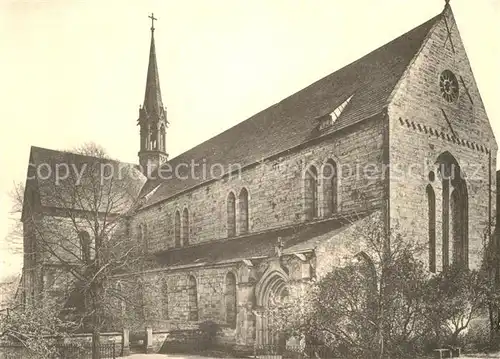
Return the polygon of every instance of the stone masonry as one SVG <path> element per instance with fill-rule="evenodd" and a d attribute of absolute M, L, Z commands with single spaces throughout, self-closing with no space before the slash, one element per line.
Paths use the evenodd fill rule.
<path fill-rule="evenodd" d="M 240 134 L 228 139 L 222 133 L 192 150 L 215 162 L 224 157 L 244 164 L 239 172 L 226 173 L 220 178 L 196 179 L 186 185 L 177 178 L 160 181 L 149 178 L 137 195 L 137 201 L 128 210 L 124 227 L 131 243 L 140 244 L 145 260 L 141 271 L 116 274 L 109 285 L 121 293 L 123 299 L 110 303 L 110 330 L 130 329 L 132 338 L 148 326 L 150 337 L 161 331 L 161 338 L 168 338 L 169 331 L 196 330 L 211 321 L 219 326 L 218 341 L 226 345 L 249 347 L 276 342 L 279 338 L 271 329 L 265 312 L 274 298 L 286 296 L 297 290 L 306 290 L 308 283 L 351 260 L 365 249 L 361 233 L 373 227 L 398 229 L 405 239 L 423 245 L 422 259 L 431 270 L 432 225 L 435 221 L 435 258 L 437 271 L 443 270 L 443 250 L 453 252 L 460 247 L 470 268 L 478 268 L 484 244 L 495 228 L 497 186 L 495 173 L 497 145 L 450 6 L 442 13 L 406 34 L 229 130 Z M 141 164 L 158 157 L 154 169 L 141 169 L 146 176 L 166 160 L 166 114 L 161 97 L 154 41 L 152 37 L 146 96 L 141 114 Z M 453 160 L 465 176 L 462 182 L 450 182 L 455 196 L 461 196 L 458 209 L 451 205 L 437 161 L 442 158 Z M 44 262 L 25 253 L 24 281 L 27 294 L 46 280 L 41 271 Z M 457 98 L 449 102 L 442 93 L 450 89 L 440 79 L 446 70 L 457 78 Z M 36 246 L 36 236 L 25 221 L 25 252 Z M 244 134 L 251 130 L 263 137 L 272 134 L 271 139 L 246 143 Z M 322 175 L 329 163 L 335 163 L 336 181 Z M 65 226 L 42 202 L 39 212 Z M 428 187 L 435 193 L 435 214 L 431 215 Z M 247 203 L 240 199 L 243 188 L 248 194 Z M 315 208 L 315 215 L 310 219 L 309 207 Z M 232 217 L 235 222 L 235 233 L 231 233 Z M 455 232 L 458 227 L 464 229 L 460 237 Z M 311 176 L 312 165 L 318 173 Z M 453 207 L 453 219 L 447 216 Z"/>

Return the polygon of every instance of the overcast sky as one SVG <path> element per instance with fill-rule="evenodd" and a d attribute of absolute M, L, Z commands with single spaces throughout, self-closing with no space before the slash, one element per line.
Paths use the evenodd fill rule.
<path fill-rule="evenodd" d="M 157 19 L 155 37 L 163 99 L 171 126 L 167 132 L 167 149 L 172 157 L 219 133 L 424 22 L 442 11 L 445 0 L 358 0 L 354 1 L 320 0 L 206 0 L 162 1 L 142 0 L 126 1 L 80 0 L 10 1 L 0 0 L 0 116 L 1 120 L 0 143 L 0 240 L 7 234 L 10 203 L 7 194 L 13 183 L 25 179 L 30 145 L 59 149 L 69 149 L 84 142 L 94 141 L 106 148 L 114 158 L 137 163 L 139 137 L 136 122 L 144 94 L 150 37 L 149 13 L 154 12 Z M 451 0 L 452 6 L 491 122 L 498 138 L 500 131 L 500 103 L 498 94 L 500 54 L 500 0 Z M 9 256 L 4 245 L 0 245 L 0 275 L 20 269 L 20 258 Z"/>

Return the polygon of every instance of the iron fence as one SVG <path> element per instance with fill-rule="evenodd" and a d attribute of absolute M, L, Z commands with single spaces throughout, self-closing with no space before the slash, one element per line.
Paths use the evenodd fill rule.
<path fill-rule="evenodd" d="M 92 348 L 89 344 L 84 346 L 73 344 L 62 344 L 56 345 L 56 353 L 55 359 L 87 359 L 92 357 Z M 117 356 L 117 351 L 114 343 L 109 344 L 100 344 L 99 347 L 100 357 L 103 359 L 115 359 Z"/>

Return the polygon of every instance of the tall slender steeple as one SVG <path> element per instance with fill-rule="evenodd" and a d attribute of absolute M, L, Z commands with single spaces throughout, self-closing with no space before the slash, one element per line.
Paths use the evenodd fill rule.
<path fill-rule="evenodd" d="M 144 102 L 139 111 L 138 125 L 140 126 L 140 141 L 139 162 L 145 175 L 152 173 L 157 168 L 167 161 L 168 155 L 166 152 L 166 128 L 168 127 L 167 114 L 162 101 L 158 69 L 156 57 L 156 53 L 154 35 L 154 21 L 157 20 L 152 13 L 149 17 L 152 21 L 151 32 L 151 41 L 145 93 Z"/>

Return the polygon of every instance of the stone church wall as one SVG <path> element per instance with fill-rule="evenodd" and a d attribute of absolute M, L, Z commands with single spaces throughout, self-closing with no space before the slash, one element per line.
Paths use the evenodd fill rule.
<path fill-rule="evenodd" d="M 259 309 L 257 303 L 256 290 L 262 277 L 274 267 L 283 266 L 290 281 L 290 286 L 308 281 L 313 272 L 308 258 L 306 262 L 294 256 L 285 256 L 280 259 L 276 257 L 254 262 L 252 266 L 242 262 L 218 266 L 164 269 L 115 277 L 112 287 L 121 282 L 124 297 L 127 301 L 125 308 L 115 304 L 112 315 L 114 327 L 108 328 L 116 330 L 126 327 L 133 332 L 141 332 L 148 326 L 158 333 L 203 329 L 207 322 L 214 322 L 219 329 L 216 342 L 222 345 L 252 345 L 256 337 L 255 318 L 255 310 Z M 228 323 L 226 275 L 233 273 L 236 279 L 236 290 L 235 303 L 237 313 L 235 322 Z M 189 320 L 190 305 L 189 288 L 189 276 L 196 278 L 197 320 Z M 328 258 L 335 257 L 329 252 Z M 168 288 L 165 292 L 165 283 Z"/>
<path fill-rule="evenodd" d="M 421 241 L 424 246 L 428 244 L 428 209 L 426 191 L 426 185 L 431 184 L 436 194 L 436 235 L 437 269 L 441 269 L 442 207 L 441 187 L 437 174 L 435 162 L 440 154 L 447 151 L 453 155 L 469 178 L 466 178 L 469 202 L 469 262 L 471 268 L 478 267 L 483 240 L 488 227 L 490 190 L 493 199 L 496 195 L 496 182 L 495 175 L 497 146 L 458 31 L 451 14 L 447 18 L 455 53 L 452 49 L 445 22 L 441 21 L 437 24 L 428 41 L 402 80 L 396 91 L 389 109 L 390 125 L 390 150 L 391 178 L 390 182 L 392 226 L 399 225 L 406 231 L 408 236 Z M 439 75 L 446 69 L 453 71 L 458 76 L 460 91 L 457 102 L 448 103 L 440 94 Z M 429 173 L 432 169 L 436 172 L 436 181 L 429 181 Z M 492 218 L 495 218 L 495 202 L 491 201 Z M 459 139 L 460 143 L 452 138 L 454 132 Z M 486 150 L 492 151 L 491 161 Z M 429 257 L 422 258 L 427 262 Z M 411 172 L 409 166 L 414 166 Z"/>
<path fill-rule="evenodd" d="M 128 303 L 125 313 L 126 321 L 123 325 L 132 329 L 141 329 L 148 325 L 156 330 L 165 329 L 195 329 L 200 322 L 211 321 L 226 326 L 226 321 L 224 301 L 225 289 L 224 284 L 227 273 L 235 273 L 235 267 L 225 267 L 215 268 L 193 268 L 172 271 L 162 270 L 117 277 L 114 283 L 122 282 L 123 296 Z M 189 295 L 189 276 L 194 276 L 196 283 L 197 313 L 198 320 L 190 320 L 189 316 L 191 299 Z M 120 317 L 122 313 L 114 313 L 116 317 Z"/>
<path fill-rule="evenodd" d="M 174 246 L 174 219 L 176 210 L 189 209 L 189 243 L 194 244 L 227 237 L 227 197 L 232 190 L 237 198 L 242 188 L 248 189 L 249 232 L 257 232 L 304 221 L 304 172 L 311 164 L 315 164 L 320 172 L 320 166 L 330 158 L 334 159 L 343 171 L 339 186 L 339 207 L 341 211 L 358 210 L 380 203 L 384 189 L 380 165 L 383 154 L 383 134 L 384 124 L 379 118 L 375 118 L 338 133 L 303 149 L 242 171 L 241 178 L 225 178 L 198 188 L 167 201 L 142 210 L 134 216 L 131 222 L 131 229 L 135 238 L 139 238 L 138 226 L 142 223 L 146 223 L 148 247 L 153 251 L 165 250 Z M 239 214 L 238 203 L 236 203 L 236 219 Z M 364 172 L 367 166 L 370 176 L 366 176 Z"/>
<path fill-rule="evenodd" d="M 356 255 L 361 252 L 365 252 L 373 258 L 377 258 L 370 251 L 366 243 L 366 238 L 370 238 L 370 236 L 378 231 L 383 231 L 385 214 L 381 209 L 371 215 L 347 225 L 341 232 L 324 241 L 318 245 L 315 251 L 316 259 L 316 274 L 319 279 L 323 277 L 336 268 L 339 268 L 354 260 Z"/>
<path fill-rule="evenodd" d="M 64 268 L 66 264 L 81 264 L 81 246 L 75 224 L 79 231 L 86 231 L 89 235 L 91 241 L 90 248 L 91 259 L 94 255 L 94 240 L 91 227 L 92 222 L 81 218 L 74 218 L 75 222 L 70 218 L 57 214 L 48 209 L 40 208 L 39 213 L 34 216 L 34 223 L 30 218 L 24 221 L 24 243 L 25 249 L 24 274 L 23 278 L 28 296 L 39 293 L 43 290 L 58 296 L 70 291 L 76 278 Z M 115 240 L 120 241 L 120 248 L 125 251 L 133 245 L 128 239 L 125 226 L 121 224 L 115 226 L 109 225 L 109 229 L 114 231 L 110 234 Z M 131 254 L 129 261 L 133 262 Z"/>

